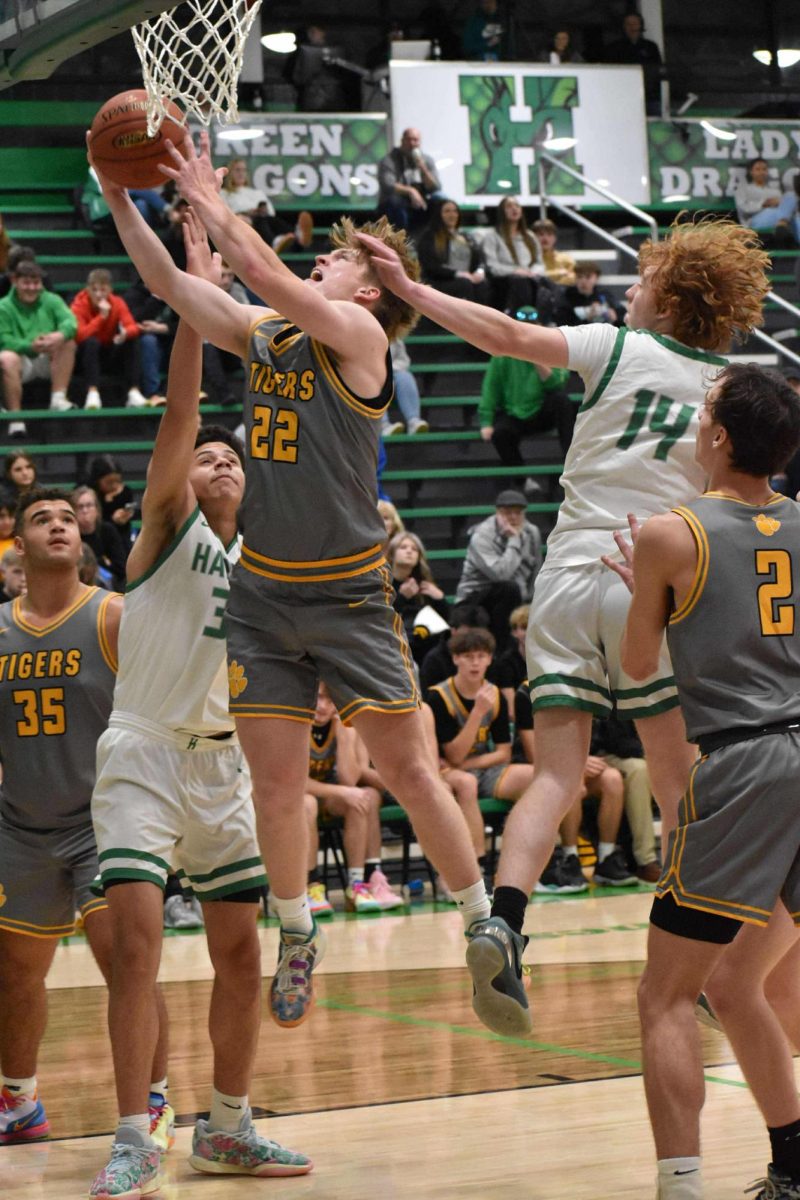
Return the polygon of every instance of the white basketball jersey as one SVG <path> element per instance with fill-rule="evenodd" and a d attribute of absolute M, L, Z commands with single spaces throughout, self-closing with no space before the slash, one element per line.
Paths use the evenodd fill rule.
<path fill-rule="evenodd" d="M 156 562 L 141 578 L 126 589 L 119 639 L 119 668 L 114 697 L 114 714 L 133 714 L 174 731 L 205 736 L 232 731 L 235 724 L 228 711 L 229 696 L 224 623 L 230 572 L 239 555 L 240 538 L 225 548 L 197 507 Z"/>
<path fill-rule="evenodd" d="M 610 533 L 627 529 L 627 513 L 634 513 L 641 520 L 695 498 L 703 489 L 705 478 L 694 457 L 698 420 L 697 411 L 711 382 L 726 360 L 720 356 L 687 347 L 669 337 L 642 330 L 615 329 L 607 324 L 560 328 L 568 343 L 569 367 L 582 377 L 586 389 L 561 481 L 565 494 L 554 530 L 548 540 L 545 568 L 596 563 L 601 555 L 617 552 Z"/>

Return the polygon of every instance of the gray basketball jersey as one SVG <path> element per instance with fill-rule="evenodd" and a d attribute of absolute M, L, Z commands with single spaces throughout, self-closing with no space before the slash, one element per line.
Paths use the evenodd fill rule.
<path fill-rule="evenodd" d="M 379 396 L 366 402 L 353 394 L 339 376 L 332 352 L 272 311 L 254 324 L 250 339 L 248 393 L 245 399 L 246 489 L 243 507 L 244 542 L 241 553 L 241 565 L 257 575 L 288 582 L 317 581 L 345 578 L 371 570 L 383 561 L 384 527 L 377 511 L 376 475 L 380 419 L 393 393 L 391 362 L 387 351 L 387 378 Z"/>
<path fill-rule="evenodd" d="M 798 582 L 800 578 L 800 509 L 794 501 L 778 496 L 763 506 L 753 506 L 718 493 L 708 493 L 689 504 L 673 510 L 685 520 L 695 539 L 699 559 L 690 592 L 670 619 L 667 634 L 677 687 L 690 741 L 702 735 L 737 727 L 762 726 L 800 716 L 800 637 L 797 622 Z"/>
<path fill-rule="evenodd" d="M 336 760 L 337 742 L 333 720 L 324 728 L 324 732 L 320 741 L 316 741 L 313 734 L 313 726 L 310 739 L 309 760 L 309 776 L 319 782 L 335 782 L 336 776 Z"/>
<path fill-rule="evenodd" d="M 490 752 L 495 749 L 491 734 L 491 726 L 500 714 L 500 690 L 494 685 L 494 703 L 491 709 L 482 716 L 474 742 L 465 758 Z M 435 685 L 429 690 L 439 694 L 451 717 L 455 719 L 461 730 L 466 724 L 471 711 L 466 708 L 455 686 L 455 677 L 450 677 L 440 684 Z"/>
<path fill-rule="evenodd" d="M 106 608 L 113 594 L 93 587 L 82 593 L 72 608 L 42 629 L 26 622 L 19 598 L 0 605 L 0 756 L 4 775 L 0 787 L 0 817 L 12 825 L 50 831 L 90 821 L 90 802 L 95 779 L 95 748 L 111 713 L 116 667 L 105 633 Z"/>

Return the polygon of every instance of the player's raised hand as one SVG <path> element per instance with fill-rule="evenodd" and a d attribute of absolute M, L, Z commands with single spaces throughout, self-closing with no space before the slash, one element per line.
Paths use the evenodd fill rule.
<path fill-rule="evenodd" d="M 183 233 L 187 262 L 186 270 L 188 274 L 205 279 L 217 286 L 221 285 L 221 255 L 216 252 L 212 254 L 205 229 L 193 210 L 188 208 L 183 226 Z"/>
<path fill-rule="evenodd" d="M 90 166 L 95 173 L 104 195 L 108 196 L 115 193 L 121 195 L 126 194 L 126 189 L 115 183 L 102 173 L 93 158 L 91 147 L 91 132 L 87 130 L 85 136 L 87 151 L 87 158 Z"/>
<path fill-rule="evenodd" d="M 362 232 L 357 232 L 356 236 L 361 245 L 369 254 L 373 265 L 382 283 L 394 293 L 402 298 L 407 297 L 410 293 L 413 283 L 406 273 L 399 255 L 379 238 Z"/>
<path fill-rule="evenodd" d="M 209 134 L 204 130 L 200 135 L 200 154 L 197 153 L 191 135 L 187 129 L 184 133 L 182 152 L 168 139 L 164 140 L 172 160 L 172 167 L 159 163 L 159 170 L 166 176 L 174 180 L 182 197 L 191 203 L 196 203 L 209 195 L 219 193 L 228 168 L 214 169 L 211 159 Z"/>
<path fill-rule="evenodd" d="M 634 548 L 640 532 L 640 523 L 634 514 L 630 513 L 627 516 L 631 538 L 630 543 L 621 531 L 614 531 L 613 536 L 619 550 L 623 557 L 622 563 L 605 555 L 601 556 L 601 561 L 609 568 L 619 575 L 632 594 L 634 589 L 633 574 L 633 560 Z"/>

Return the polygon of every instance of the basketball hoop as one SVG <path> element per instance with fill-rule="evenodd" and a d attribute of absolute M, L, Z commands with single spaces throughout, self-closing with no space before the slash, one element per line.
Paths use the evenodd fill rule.
<path fill-rule="evenodd" d="M 147 109 L 148 135 L 155 136 L 166 114 L 166 105 L 169 100 L 176 101 L 187 115 L 192 114 L 206 126 L 215 118 L 226 124 L 238 121 L 237 84 L 243 61 L 244 45 L 261 4 L 261 0 L 188 0 L 180 7 L 180 26 L 177 22 L 178 9 L 172 9 L 133 27 L 132 34 L 142 67 L 143 81 L 148 98 Z"/>

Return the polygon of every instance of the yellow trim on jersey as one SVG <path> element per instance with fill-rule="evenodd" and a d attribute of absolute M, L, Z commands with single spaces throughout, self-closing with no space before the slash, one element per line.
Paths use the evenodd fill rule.
<path fill-rule="evenodd" d="M 259 332 L 259 328 L 265 321 L 278 319 L 286 321 L 286 325 L 292 324 L 288 320 L 275 310 L 271 309 L 266 309 L 258 318 L 254 320 L 250 326 L 248 333 L 248 341 L 254 339 L 257 334 L 264 339 L 266 335 Z"/>
<path fill-rule="evenodd" d="M 95 912 L 107 910 L 108 906 L 107 902 L 104 897 L 97 897 L 87 901 L 80 909 L 81 914 L 84 919 Z"/>
<path fill-rule="evenodd" d="M 246 554 L 261 563 L 271 566 L 292 569 L 312 569 L 360 562 L 382 550 L 383 543 L 378 543 L 366 550 L 352 555 L 322 560 L 277 560 L 251 550 L 243 542 L 240 553 Z"/>
<path fill-rule="evenodd" d="M 376 712 L 380 714 L 394 716 L 419 711 L 420 701 L 407 700 L 402 702 L 406 706 L 402 708 L 390 708 L 389 705 L 401 702 L 390 702 L 365 701 L 354 711 L 349 711 L 347 717 L 340 715 L 343 724 L 349 726 L 353 719 L 365 712 Z"/>
<path fill-rule="evenodd" d="M 681 868 L 683 855 L 686 847 L 686 835 L 689 827 L 685 826 L 678 829 L 676 839 L 676 848 L 679 839 L 680 846 L 666 877 L 665 882 L 674 875 L 675 884 L 664 890 L 672 890 L 677 902 L 677 895 L 674 889 L 676 885 L 680 890 L 680 894 L 687 900 L 687 906 L 692 906 L 691 902 L 696 900 L 714 905 L 723 910 L 722 915 L 730 915 L 723 911 L 728 908 L 738 910 L 737 919 L 747 920 L 748 918 L 739 915 L 741 911 L 762 915 L 768 920 L 771 915 L 771 910 L 761 908 L 757 906 L 744 904 L 737 901 L 730 901 L 687 891 L 681 879 Z"/>
<path fill-rule="evenodd" d="M 702 499 L 709 498 L 723 500 L 738 504 L 748 508 L 761 509 L 784 501 L 789 498 L 779 492 L 774 494 L 771 499 L 761 504 L 754 504 L 726 494 L 718 491 L 703 493 Z"/>
<path fill-rule="evenodd" d="M 671 893 L 675 902 L 680 907 L 688 907 L 694 910 L 701 911 L 735 920 L 763 929 L 768 923 L 769 912 L 764 919 L 746 916 L 740 911 L 733 913 L 721 912 L 720 908 L 725 902 L 710 898 L 699 898 L 706 899 L 706 903 L 697 903 L 676 892 L 675 887 L 671 885 L 657 892 L 657 898 L 661 898 Z"/>
<path fill-rule="evenodd" d="M 706 532 L 695 514 L 685 507 L 678 507 L 671 511 L 683 518 L 688 526 L 695 540 L 697 551 L 697 562 L 692 582 L 688 593 L 683 603 L 671 616 L 669 620 L 669 626 L 675 625 L 686 617 L 694 608 L 698 602 L 706 584 L 710 560 L 710 552 Z"/>
<path fill-rule="evenodd" d="M 240 558 L 240 565 L 252 573 L 281 582 L 296 583 L 321 582 L 352 578 L 370 571 L 381 565 L 385 559 L 381 559 L 375 562 L 371 562 L 356 570 L 348 572 L 340 572 L 312 575 L 297 575 L 279 574 L 255 567 Z"/>
<path fill-rule="evenodd" d="M 339 377 L 331 361 L 326 346 L 311 338 L 311 346 L 326 380 L 339 397 L 350 407 L 361 415 L 373 420 L 378 420 L 388 409 L 393 396 L 393 390 L 385 405 L 378 408 L 370 407 L 364 404 L 360 398 L 355 395 Z"/>
<path fill-rule="evenodd" d="M 59 938 L 71 935 L 75 930 L 74 922 L 64 925 L 54 927 L 40 926 L 27 922 L 15 920 L 7 917 L 0 917 L 0 929 L 26 936 L 46 939 Z"/>
<path fill-rule="evenodd" d="M 393 631 L 400 644 L 401 655 L 411 687 L 411 696 L 418 705 L 420 701 L 420 695 L 417 683 L 417 677 L 408 640 L 405 634 L 403 621 L 399 612 L 394 608 L 392 580 L 388 567 L 383 565 L 380 572 L 385 604 L 392 616 Z"/>
<path fill-rule="evenodd" d="M 279 357 L 297 342 L 301 338 L 306 335 L 300 328 L 290 322 L 275 333 L 269 343 L 269 352 L 275 357 Z M 296 328 L 298 332 L 286 338 L 279 344 L 275 341 L 287 330 L 285 329 Z"/>
<path fill-rule="evenodd" d="M 30 624 L 26 621 L 21 609 L 22 597 L 17 597 L 12 603 L 12 618 L 17 626 L 25 632 L 36 637 L 41 637 L 51 633 L 57 629 L 81 608 L 101 589 L 95 586 L 88 588 L 86 592 L 81 594 L 75 602 L 45 627 L 37 627 Z"/>
<path fill-rule="evenodd" d="M 107 631 L 106 624 L 109 604 L 117 593 L 110 593 L 102 600 L 98 609 L 97 628 L 99 646 L 103 657 L 110 670 L 116 674 L 118 670 L 118 661 L 112 650 Z"/>
<path fill-rule="evenodd" d="M 251 712 L 235 712 L 236 719 L 280 719 L 305 724 L 313 723 L 313 711 L 309 710 L 309 714 L 305 717 L 295 716 L 290 716 L 285 714 L 273 712 L 265 712 L 261 713 Z"/>

